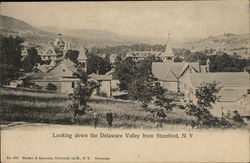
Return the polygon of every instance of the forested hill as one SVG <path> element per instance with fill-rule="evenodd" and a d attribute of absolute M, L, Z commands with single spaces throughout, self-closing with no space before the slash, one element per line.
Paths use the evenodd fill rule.
<path fill-rule="evenodd" d="M 25 38 L 25 41 L 32 42 L 38 44 L 42 44 L 40 45 L 46 44 L 50 41 L 55 39 L 55 38 L 58 33 L 62 33 L 65 40 L 77 46 L 82 45 L 86 47 L 93 47 L 95 46 L 100 47 L 111 46 L 126 45 L 130 45 L 138 43 L 152 43 L 156 41 L 160 42 L 159 40 L 151 38 L 139 38 L 130 36 L 120 35 L 112 32 L 100 30 L 92 29 L 63 29 L 55 27 L 35 27 L 25 22 L 11 17 L 5 16 L 0 16 L 0 34 L 5 35 L 18 35 Z"/>

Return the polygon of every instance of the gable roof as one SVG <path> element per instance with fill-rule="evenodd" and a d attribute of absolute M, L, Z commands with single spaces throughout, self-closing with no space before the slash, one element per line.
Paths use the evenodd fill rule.
<path fill-rule="evenodd" d="M 195 70 L 195 72 L 200 72 L 199 67 L 199 63 L 197 62 L 190 62 L 192 63 L 186 62 L 175 62 L 169 61 L 167 62 L 153 62 L 152 65 L 152 71 L 155 77 L 161 80 L 165 80 L 170 79 L 176 81 L 177 78 L 177 82 L 179 78 L 188 67 L 189 66 Z M 176 77 L 174 77 L 168 72 L 172 72 L 172 74 Z"/>
<path fill-rule="evenodd" d="M 218 72 L 214 73 L 191 73 L 190 75 L 190 79 L 192 83 L 193 86 L 198 87 L 199 87 L 201 83 L 210 83 L 214 81 L 219 82 L 218 85 L 218 86 L 241 87 L 250 87 L 250 75 L 246 72 Z"/>
<path fill-rule="evenodd" d="M 44 49 L 43 50 L 41 55 L 44 56 L 54 56 L 52 55 L 56 56 L 57 54 L 54 47 L 52 43 L 48 43 Z"/>
<path fill-rule="evenodd" d="M 62 64 L 64 64 L 68 69 L 74 73 L 78 73 L 77 69 L 76 64 L 69 59 L 65 59 L 61 61 L 49 70 L 46 72 L 49 72 L 56 68 L 58 66 Z"/>
<path fill-rule="evenodd" d="M 48 66 L 50 65 L 44 65 L 46 64 L 42 65 L 39 65 L 34 67 L 33 70 L 38 70 L 44 73 L 46 73 L 51 67 Z"/>
<path fill-rule="evenodd" d="M 166 73 L 161 80 L 168 81 L 175 81 L 175 82 L 179 81 L 172 71 L 170 71 Z"/>
<path fill-rule="evenodd" d="M 166 47 L 165 52 L 161 55 L 164 57 L 174 57 L 174 53 L 172 48 L 169 42 L 167 46 L 166 44 Z"/>
<path fill-rule="evenodd" d="M 218 96 L 220 97 L 219 101 L 224 102 L 234 102 L 238 100 L 242 97 L 247 93 L 246 89 L 222 89 L 218 92 Z"/>

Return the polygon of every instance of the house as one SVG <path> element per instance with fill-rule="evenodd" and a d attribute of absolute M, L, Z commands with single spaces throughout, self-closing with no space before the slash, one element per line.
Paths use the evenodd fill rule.
<path fill-rule="evenodd" d="M 179 62 L 167 61 L 165 62 L 153 62 L 152 65 L 152 72 L 155 78 L 157 78 L 159 81 L 161 86 L 171 91 L 178 92 L 182 92 L 184 86 L 183 85 L 183 81 L 181 80 L 185 80 L 185 77 L 187 73 L 199 73 L 200 71 L 200 66 L 198 62 Z"/>
<path fill-rule="evenodd" d="M 89 80 L 95 81 L 98 85 L 99 87 L 96 89 L 95 94 L 95 95 L 99 95 L 103 96 L 112 97 L 112 91 L 111 87 L 112 75 L 101 75 L 92 73 L 92 74 L 89 75 L 90 79 Z"/>
<path fill-rule="evenodd" d="M 113 75 L 114 69 L 110 69 L 112 70 L 108 72 L 104 75 L 101 75 L 93 73 L 89 75 L 90 79 L 88 80 L 92 80 L 95 81 L 98 85 L 99 86 L 96 90 L 95 95 L 105 95 L 110 98 L 113 97 L 113 92 L 114 94 L 117 93 L 119 90 L 119 85 L 118 87 L 119 80 L 117 80 L 113 79 Z"/>
<path fill-rule="evenodd" d="M 194 73 L 188 74 L 189 78 L 189 80 L 185 80 L 185 84 L 186 86 L 184 90 L 184 96 L 187 102 L 188 101 L 192 101 L 193 103 L 197 103 L 197 100 L 195 96 L 195 93 L 198 87 L 203 83 L 210 83 L 214 82 L 214 81 L 218 83 L 218 88 L 220 88 L 218 95 L 220 97 L 217 102 L 213 105 L 214 110 L 211 110 L 211 113 L 217 116 L 222 116 L 222 115 L 227 113 L 231 114 L 236 110 L 243 116 L 247 119 L 249 120 L 250 115 L 249 104 L 250 103 L 249 98 L 250 81 L 250 77 L 249 73 L 245 72 L 218 72 L 214 73 Z"/>
<path fill-rule="evenodd" d="M 125 58 L 132 58 L 132 60 L 136 62 L 137 61 L 143 60 L 150 57 L 154 57 L 157 60 L 161 60 L 162 58 L 162 56 L 163 52 L 157 51 L 130 51 L 126 54 Z"/>
<path fill-rule="evenodd" d="M 137 61 L 146 59 L 147 58 L 152 57 L 157 61 L 161 61 L 165 62 L 169 61 L 173 61 L 175 57 L 172 46 L 171 45 L 169 35 L 168 36 L 168 40 L 166 45 L 165 45 L 166 47 L 164 52 L 158 51 L 152 51 L 154 50 L 146 51 L 130 51 L 126 54 L 125 58 L 132 58 L 133 61 Z"/>
<path fill-rule="evenodd" d="M 58 34 L 58 37 L 53 41 L 55 42 L 50 41 L 43 49 L 41 53 L 38 55 L 40 55 L 42 60 L 46 61 L 49 60 L 53 60 L 57 62 L 61 61 L 68 50 L 72 49 L 71 48 L 69 43 L 65 43 L 63 39 L 62 38 L 62 34 Z"/>
<path fill-rule="evenodd" d="M 56 63 L 52 61 L 50 65 L 42 65 L 36 66 L 31 74 L 28 75 L 32 77 L 31 81 L 40 86 L 45 89 L 49 83 L 55 84 L 57 88 L 57 92 L 62 93 L 73 93 L 73 89 L 75 88 L 77 84 L 80 80 L 77 70 L 77 65 L 70 60 L 69 59 L 65 59 L 61 61 L 57 63 Z"/>

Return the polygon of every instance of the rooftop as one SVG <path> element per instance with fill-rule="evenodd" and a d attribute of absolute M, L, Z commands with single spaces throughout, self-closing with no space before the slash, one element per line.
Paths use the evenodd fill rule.
<path fill-rule="evenodd" d="M 153 62 L 152 65 L 152 71 L 155 77 L 161 80 L 172 81 L 178 81 L 178 80 L 181 75 L 188 67 L 189 66 L 191 66 L 196 72 L 200 72 L 199 67 L 199 63 L 197 62 L 174 62 L 170 61 L 168 62 Z"/>
<path fill-rule="evenodd" d="M 219 87 L 220 86 L 243 87 L 250 87 L 250 74 L 246 72 L 219 72 L 213 73 L 194 73 L 190 74 L 190 78 L 193 85 L 193 86 L 198 87 L 199 87 L 201 83 L 210 83 L 214 81 L 218 82 Z"/>

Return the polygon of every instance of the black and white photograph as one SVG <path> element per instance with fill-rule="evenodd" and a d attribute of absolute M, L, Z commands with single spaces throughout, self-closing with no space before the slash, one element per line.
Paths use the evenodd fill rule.
<path fill-rule="evenodd" d="M 249 0 L 233 1 L 140 1 L 46 2 L 0 2 L 0 86 L 1 162 L 150 162 L 250 162 L 250 156 L 250 38 L 250 29 Z"/>

